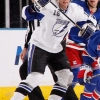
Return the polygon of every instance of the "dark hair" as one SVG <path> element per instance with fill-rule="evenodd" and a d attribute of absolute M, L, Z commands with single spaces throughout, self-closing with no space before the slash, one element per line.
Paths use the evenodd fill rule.
<path fill-rule="evenodd" d="M 100 8 L 100 0 L 98 3 L 98 8 Z"/>

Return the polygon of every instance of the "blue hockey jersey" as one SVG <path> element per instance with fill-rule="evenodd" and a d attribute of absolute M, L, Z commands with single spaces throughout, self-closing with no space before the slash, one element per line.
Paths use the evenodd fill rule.
<path fill-rule="evenodd" d="M 100 57 L 100 31 L 95 32 L 93 35 L 92 35 L 88 41 L 88 43 L 86 47 L 87 52 L 91 55 L 90 56 L 94 57 L 98 57 L 96 58 Z"/>

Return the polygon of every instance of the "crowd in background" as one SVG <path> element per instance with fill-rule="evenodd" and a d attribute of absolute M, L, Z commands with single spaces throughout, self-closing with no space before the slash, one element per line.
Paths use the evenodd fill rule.
<path fill-rule="evenodd" d="M 22 19 L 22 26 L 20 26 L 20 18 L 22 18 L 20 14 L 20 2 L 22 2 L 21 7 L 25 6 L 26 4 L 27 6 L 27 1 L 30 5 L 31 1 L 32 0 L 21 0 L 23 1 L 17 0 L 9 0 L 9 5 L 10 9 L 8 8 L 10 11 L 10 28 L 26 28 L 27 24 L 25 23 L 27 22 Z M 6 8 L 5 10 L 5 4 L 6 0 L 1 0 L 0 5 L 0 28 L 6 28 L 5 25 L 6 27 L 5 23 L 6 24 L 5 20 L 5 16 L 6 16 L 5 12 Z"/>

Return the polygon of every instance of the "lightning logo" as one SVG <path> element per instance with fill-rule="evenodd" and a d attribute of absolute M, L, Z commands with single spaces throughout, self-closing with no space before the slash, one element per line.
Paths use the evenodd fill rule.
<path fill-rule="evenodd" d="M 61 36 L 65 35 L 65 30 L 67 27 L 69 23 L 69 21 L 65 20 L 57 19 L 56 23 L 54 25 L 52 30 L 53 32 L 53 36 L 59 37 L 63 37 Z"/>

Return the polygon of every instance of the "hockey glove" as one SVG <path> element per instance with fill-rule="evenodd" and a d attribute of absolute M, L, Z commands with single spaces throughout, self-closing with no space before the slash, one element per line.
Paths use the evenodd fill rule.
<path fill-rule="evenodd" d="M 80 68 L 80 70 L 78 74 L 78 80 L 79 84 L 84 85 L 87 81 L 91 79 L 93 75 L 93 72 L 90 66 L 86 65 L 82 65 Z"/>
<path fill-rule="evenodd" d="M 41 20 L 44 16 L 43 14 L 36 11 L 34 7 L 34 4 L 27 6 L 25 6 L 23 7 L 22 12 L 22 16 L 25 20 L 32 21 L 35 19 Z"/>
<path fill-rule="evenodd" d="M 96 27 L 92 24 L 94 23 L 87 23 L 83 25 L 82 29 L 83 30 L 79 32 L 78 35 L 79 36 L 81 36 L 85 38 L 86 39 L 87 39 L 96 31 Z"/>
<path fill-rule="evenodd" d="M 35 5 L 35 9 L 38 11 L 42 10 L 42 8 L 46 6 L 50 1 L 51 0 L 35 0 L 34 5 Z"/>

